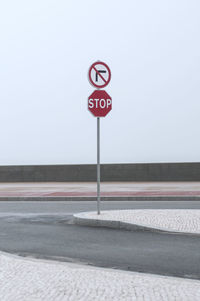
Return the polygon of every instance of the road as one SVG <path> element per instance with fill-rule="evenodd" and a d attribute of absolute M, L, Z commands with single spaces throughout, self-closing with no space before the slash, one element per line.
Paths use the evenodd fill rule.
<path fill-rule="evenodd" d="M 184 235 L 155 233 L 138 231 L 132 232 L 121 230 L 84 227 L 73 225 L 72 214 L 77 212 L 95 210 L 97 204 L 90 202 L 0 202 L 0 250 L 26 256 L 31 256 L 40 258 L 57 259 L 64 261 L 79 262 L 92 265 L 116 268 L 125 270 L 145 272 L 158 274 L 200 279 L 200 236 L 196 235 Z M 169 208 L 176 209 L 180 208 L 195 209 L 200 209 L 200 202 L 195 201 L 185 202 L 161 202 L 157 201 L 153 202 L 106 202 L 102 204 L 102 209 L 155 208 L 160 209 Z"/>

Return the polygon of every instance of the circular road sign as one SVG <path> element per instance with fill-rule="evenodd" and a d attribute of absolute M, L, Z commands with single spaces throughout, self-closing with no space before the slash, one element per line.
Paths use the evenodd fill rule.
<path fill-rule="evenodd" d="M 111 72 L 109 66 L 104 63 L 100 61 L 96 61 L 98 62 L 93 63 L 90 68 L 89 71 L 89 80 L 91 84 L 97 88 L 103 88 L 109 84 L 111 77 Z"/>

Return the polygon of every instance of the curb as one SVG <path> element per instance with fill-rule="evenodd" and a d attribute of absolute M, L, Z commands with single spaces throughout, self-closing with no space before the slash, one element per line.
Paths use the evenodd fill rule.
<path fill-rule="evenodd" d="M 82 213 L 78 213 L 73 215 L 73 220 L 74 224 L 82 226 L 94 227 L 98 227 L 114 229 L 120 230 L 137 231 L 141 231 L 157 233 L 172 234 L 186 235 L 195 236 L 200 236 L 200 233 L 185 232 L 169 230 L 164 229 L 160 228 L 153 228 L 148 226 L 144 226 L 136 224 L 133 224 L 121 221 L 109 220 L 102 220 L 89 218 L 81 217 Z"/>
<path fill-rule="evenodd" d="M 99 227 L 115 229 L 121 230 L 121 229 L 125 230 L 134 231 L 143 231 L 156 232 L 160 232 L 171 233 L 170 231 L 159 229 L 143 226 L 135 224 L 131 224 L 126 222 L 110 220 L 101 220 L 97 219 L 85 218 L 81 217 L 80 214 L 74 214 L 73 216 L 73 220 L 75 224 L 83 226 L 95 227 Z M 179 232 L 172 232 L 175 233 L 181 233 Z"/>
<path fill-rule="evenodd" d="M 141 196 L 119 197 L 111 196 L 113 197 L 101 197 L 101 201 L 105 202 L 106 201 L 200 201 L 200 196 L 163 196 L 165 197 L 159 196 L 154 196 L 156 197 L 148 196 L 150 197 L 146 196 L 145 197 Z M 12 196 L 14 197 L 0 197 L 0 202 L 3 201 L 32 201 L 37 201 L 39 202 L 44 201 L 53 202 L 66 201 L 70 202 L 75 201 L 75 202 L 80 201 L 95 201 L 98 199 L 95 197 L 81 197 L 83 196 L 77 197 L 48 197 L 44 196 L 38 197 L 31 197 L 33 196 L 27 197 L 16 197 Z"/>

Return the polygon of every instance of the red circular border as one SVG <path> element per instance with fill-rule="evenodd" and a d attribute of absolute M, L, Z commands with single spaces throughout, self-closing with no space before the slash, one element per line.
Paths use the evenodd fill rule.
<path fill-rule="evenodd" d="M 107 64 L 104 63 L 100 61 L 96 61 L 98 62 L 93 63 L 90 68 L 89 71 L 89 80 L 91 84 L 97 88 L 102 88 L 106 87 L 109 83 L 111 78 L 111 73 L 110 69 Z M 105 66 L 106 69 L 107 67 L 108 73 L 108 79 L 106 83 L 102 85 L 98 85 L 93 82 L 91 76 L 91 72 L 93 67 L 97 65 L 97 64 L 101 64 Z"/>

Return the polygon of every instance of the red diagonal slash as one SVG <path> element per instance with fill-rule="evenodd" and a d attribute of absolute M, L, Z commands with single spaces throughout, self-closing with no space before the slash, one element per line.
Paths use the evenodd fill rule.
<path fill-rule="evenodd" d="M 99 73 L 97 69 L 93 66 L 93 68 L 95 71 L 105 83 L 107 82 L 101 74 L 102 73 Z"/>

